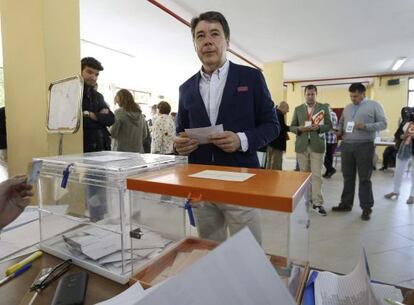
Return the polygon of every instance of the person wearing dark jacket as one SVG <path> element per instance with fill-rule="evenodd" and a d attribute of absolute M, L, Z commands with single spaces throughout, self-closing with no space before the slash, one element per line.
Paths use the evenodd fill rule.
<path fill-rule="evenodd" d="M 276 109 L 277 116 L 280 124 L 280 134 L 276 139 L 269 143 L 268 148 L 267 146 L 266 167 L 267 169 L 282 170 L 283 152 L 287 151 L 286 150 L 286 144 L 288 137 L 289 126 L 287 126 L 285 120 L 285 116 L 289 111 L 289 106 L 287 102 L 283 101 L 282 100 Z"/>
<path fill-rule="evenodd" d="M 115 119 L 113 114 L 104 100 L 104 97 L 94 89 L 100 71 L 104 70 L 101 63 L 94 58 L 90 57 L 82 58 L 81 65 L 81 73 L 84 80 L 84 88 L 82 105 L 83 117 L 83 128 L 84 136 L 83 140 L 84 152 L 93 152 L 105 150 L 111 150 L 111 142 L 109 132 L 107 128 L 113 124 Z"/>
<path fill-rule="evenodd" d="M 197 54 L 202 64 L 201 70 L 186 81 L 179 89 L 179 103 L 176 121 L 176 132 L 178 136 L 174 138 L 174 145 L 178 154 L 188 156 L 189 163 L 257 168 L 260 166 L 257 154 L 258 149 L 265 146 L 278 136 L 280 128 L 268 88 L 261 72 L 252 68 L 235 64 L 227 60 L 226 53 L 229 46 L 230 34 L 229 26 L 224 16 L 218 12 L 206 12 L 192 19 L 191 28 L 193 40 Z M 198 231 L 200 237 L 219 241 L 223 241 L 227 238 L 228 232 L 232 235 L 247 226 L 260 244 L 261 236 L 260 216 L 257 210 L 249 208 L 208 202 L 204 202 L 200 207 L 194 210 L 194 214 Z M 185 129 L 214 126 L 222 124 L 224 131 L 209 135 L 209 143 L 203 144 L 185 135 Z"/>

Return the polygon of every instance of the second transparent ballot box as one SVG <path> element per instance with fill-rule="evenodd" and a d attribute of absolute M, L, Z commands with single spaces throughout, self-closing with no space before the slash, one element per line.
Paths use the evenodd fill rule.
<path fill-rule="evenodd" d="M 197 237 L 197 230 L 188 224 L 192 222 L 200 225 L 202 217 L 206 221 L 211 239 L 221 242 L 226 238 L 220 239 L 223 235 L 222 227 L 215 224 L 221 222 L 223 217 L 228 226 L 226 234 L 230 234 L 241 227 L 239 222 L 247 222 L 253 234 L 259 242 L 282 277 L 289 279 L 295 266 L 307 267 L 309 248 L 309 230 L 310 222 L 308 213 L 309 207 L 308 193 L 310 185 L 310 173 L 256 169 L 190 164 L 183 164 L 127 179 L 127 186 L 129 190 L 134 190 L 142 196 L 152 194 L 157 194 L 162 197 L 168 197 L 177 198 L 177 205 L 181 204 L 178 198 L 184 198 L 186 214 L 185 219 L 187 226 L 194 229 L 185 231 Z M 155 225 L 173 227 L 161 218 L 154 218 Z M 216 214 L 209 208 L 213 206 L 226 212 Z M 200 237 L 209 239 L 206 235 Z M 157 204 L 155 208 L 161 208 Z"/>
<path fill-rule="evenodd" d="M 156 256 L 166 248 L 185 236 L 185 211 L 182 205 L 171 204 L 166 220 L 171 219 L 175 222 L 167 231 L 160 226 L 149 226 L 151 217 L 155 217 L 157 205 L 164 205 L 173 198 L 162 198 L 158 195 L 139 198 L 126 189 L 126 178 L 136 176 L 187 163 L 186 157 L 104 151 L 99 152 L 41 158 L 33 159 L 42 162 L 37 186 L 39 197 L 40 231 L 40 246 L 42 250 L 63 259 L 72 259 L 74 263 L 96 273 L 123 284 L 127 283 L 134 270 Z M 143 204 L 146 200 L 150 200 L 152 210 L 148 212 L 136 209 L 132 210 L 130 206 Z"/>

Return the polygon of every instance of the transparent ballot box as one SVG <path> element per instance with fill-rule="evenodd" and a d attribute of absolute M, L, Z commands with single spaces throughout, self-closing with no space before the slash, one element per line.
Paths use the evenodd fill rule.
<path fill-rule="evenodd" d="M 195 222 L 198 226 L 203 222 L 209 224 L 213 223 L 218 216 L 210 213 L 209 206 L 214 205 L 222 210 L 235 210 L 236 218 L 226 215 L 226 220 L 229 224 L 229 233 L 239 226 L 240 218 L 252 224 L 249 227 L 268 255 L 270 260 L 287 284 L 293 273 L 299 267 L 305 268 L 308 262 L 309 244 L 309 229 L 310 223 L 308 213 L 309 207 L 307 201 L 311 175 L 308 173 L 215 166 L 192 164 L 182 164 L 127 179 L 127 188 L 141 194 L 159 194 L 160 196 L 187 199 L 186 220 L 187 226 L 190 221 L 188 205 L 190 205 Z M 208 229 L 216 241 L 222 241 L 213 224 Z M 168 258 L 163 260 L 163 265 L 167 265 L 171 257 L 170 252 Z M 152 272 L 151 279 L 155 277 L 153 266 L 147 269 Z M 189 231 L 197 238 L 197 229 Z M 141 269 L 139 276 L 146 276 Z M 255 221 L 251 222 L 250 217 L 255 217 Z M 162 220 L 158 225 L 166 224 Z M 205 236 L 198 236 L 204 238 L 209 239 Z"/>
<path fill-rule="evenodd" d="M 135 205 L 143 204 L 148 199 L 135 197 L 126 187 L 126 179 L 131 176 L 138 177 L 142 174 L 163 169 L 188 162 L 185 157 L 104 151 L 100 152 L 41 158 L 34 159 L 42 162 L 38 183 L 40 224 L 40 246 L 42 250 L 63 259 L 71 259 L 78 265 L 122 284 L 127 283 L 134 269 L 144 264 L 163 250 L 185 236 L 185 211 L 182 206 L 174 205 L 175 209 L 170 209 L 170 218 L 174 218 L 174 231 L 163 231 L 140 223 L 142 216 L 148 216 L 148 213 L 130 209 L 136 199 L 141 201 Z M 163 201 L 173 199 L 155 195 L 150 199 L 153 210 Z"/>

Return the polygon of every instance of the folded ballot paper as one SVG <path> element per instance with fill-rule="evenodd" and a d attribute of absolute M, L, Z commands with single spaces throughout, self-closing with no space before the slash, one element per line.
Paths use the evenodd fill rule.
<path fill-rule="evenodd" d="M 219 304 L 234 305 L 294 305 L 295 301 L 271 264 L 262 249 L 249 230 L 245 228 L 225 242 L 198 260 L 192 265 L 176 275 L 151 288 L 144 291 L 138 282 L 119 295 L 109 300 L 99 303 L 99 305 L 154 305 L 169 305 L 173 304 L 188 305 L 204 305 Z"/>
<path fill-rule="evenodd" d="M 125 263 L 126 271 L 130 269 L 132 263 L 136 266 L 142 265 L 162 252 L 168 245 L 172 243 L 172 240 L 166 239 L 157 233 L 145 228 L 140 229 L 143 233 L 141 239 L 133 239 L 131 245 L 131 240 L 128 234 L 125 235 L 123 249 L 121 243 L 121 237 L 120 233 L 115 233 L 120 226 L 116 224 L 100 224 L 100 227 L 92 226 L 86 226 L 79 229 L 63 234 L 54 246 L 57 247 L 60 243 L 60 251 L 69 255 L 100 266 L 117 273 L 121 273 L 122 269 L 123 259 Z"/>
<path fill-rule="evenodd" d="M 314 282 L 314 305 L 383 305 L 387 304 L 383 298 L 389 298 L 395 300 L 402 301 L 402 295 L 400 290 L 392 286 L 371 283 L 369 268 L 365 252 L 365 250 L 362 250 L 359 262 L 355 268 L 350 274 L 342 276 L 329 272 L 318 272 L 317 276 Z M 311 274 L 310 278 L 314 277 Z"/>

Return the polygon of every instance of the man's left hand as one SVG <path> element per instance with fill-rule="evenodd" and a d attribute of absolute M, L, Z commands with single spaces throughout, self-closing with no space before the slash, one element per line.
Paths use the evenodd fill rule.
<path fill-rule="evenodd" d="M 213 134 L 209 136 L 209 138 L 210 142 L 220 148 L 224 151 L 230 153 L 234 152 L 240 149 L 241 145 L 240 139 L 238 135 L 236 133 L 229 131 L 224 131 L 224 132 Z"/>

